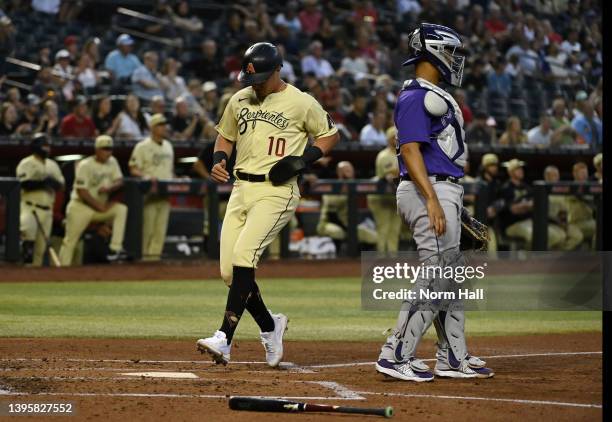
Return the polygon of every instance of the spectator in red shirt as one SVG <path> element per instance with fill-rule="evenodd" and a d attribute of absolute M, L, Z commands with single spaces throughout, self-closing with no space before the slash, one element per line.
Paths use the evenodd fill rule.
<path fill-rule="evenodd" d="M 505 22 L 501 19 L 501 9 L 496 3 L 491 3 L 489 7 L 489 18 L 485 20 L 484 26 L 488 32 L 496 38 L 498 38 L 505 35 L 507 30 L 507 26 Z"/>
<path fill-rule="evenodd" d="M 464 121 L 464 127 L 468 125 L 472 122 L 473 118 L 473 114 L 471 109 L 466 101 L 466 95 L 465 91 L 461 89 L 457 89 L 454 93 L 453 97 L 456 101 L 462 113 Z"/>
<path fill-rule="evenodd" d="M 60 135 L 63 137 L 86 138 L 92 138 L 97 136 L 98 132 L 91 118 L 89 117 L 88 112 L 87 99 L 83 96 L 78 96 L 73 107 L 73 112 L 63 118 L 60 129 Z"/>
<path fill-rule="evenodd" d="M 374 26 L 378 20 L 378 12 L 374 7 L 371 1 L 367 1 L 359 0 L 354 3 L 354 9 L 352 15 L 354 23 L 358 25 L 364 22 L 370 23 Z"/>
<path fill-rule="evenodd" d="M 318 32 L 321 23 L 322 17 L 321 11 L 317 8 L 317 0 L 306 0 L 304 3 L 304 8 L 299 14 L 299 19 L 301 24 L 302 32 L 309 36 L 310 36 Z"/>
<path fill-rule="evenodd" d="M 542 21 L 542 23 L 543 31 L 548 39 L 549 43 L 556 43 L 560 45 L 562 43 L 563 39 L 561 35 L 555 31 L 551 24 L 550 20 L 546 19 Z"/>

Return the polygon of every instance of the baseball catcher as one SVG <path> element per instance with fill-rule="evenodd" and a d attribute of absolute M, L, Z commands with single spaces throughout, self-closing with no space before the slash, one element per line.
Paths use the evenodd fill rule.
<path fill-rule="evenodd" d="M 467 146 L 464 139 L 463 117 L 458 105 L 450 94 L 438 86 L 442 79 L 453 86 L 461 86 L 465 58 L 461 53 L 462 43 L 458 34 L 448 27 L 423 23 L 410 34 L 411 55 L 404 65 L 416 65 L 416 79 L 406 81 L 398 97 L 394 113 L 395 125 L 398 131 L 396 148 L 399 162 L 401 181 L 397 189 L 397 202 L 399 213 L 413 231 L 420 260 L 426 265 L 446 267 L 464 265 L 463 255 L 460 251 L 460 239 L 463 211 L 463 188 L 459 183 L 467 155 Z M 464 330 L 465 315 L 459 298 L 442 303 L 433 302 L 428 304 L 407 300 L 402 305 L 396 327 L 383 346 L 375 368 L 378 372 L 403 380 L 422 382 L 433 380 L 434 375 L 452 378 L 487 378 L 493 376 L 493 371 L 485 366 L 485 362 L 468 354 Z M 415 357 L 416 349 L 422 337 L 433 322 L 438 338 L 434 374 L 425 363 Z M 418 289 L 450 290 L 456 284 L 453 280 L 421 278 L 415 281 Z"/>

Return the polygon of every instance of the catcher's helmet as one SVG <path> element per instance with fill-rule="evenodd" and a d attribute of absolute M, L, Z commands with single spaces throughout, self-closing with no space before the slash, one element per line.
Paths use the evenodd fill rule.
<path fill-rule="evenodd" d="M 276 46 L 270 43 L 265 42 L 261 42 L 252 45 L 246 51 L 242 63 L 242 67 L 238 79 L 243 85 L 248 86 L 265 82 L 279 66 L 282 66 L 283 60 L 281 55 Z"/>
<path fill-rule="evenodd" d="M 411 51 L 411 55 L 408 60 L 403 63 L 404 66 L 414 64 L 421 60 L 426 60 L 435 66 L 440 72 L 444 80 L 448 83 L 455 86 L 461 86 L 465 59 L 465 53 L 459 34 L 452 29 L 445 26 L 426 23 L 421 23 L 420 27 L 416 29 L 410 34 L 409 43 Z"/>

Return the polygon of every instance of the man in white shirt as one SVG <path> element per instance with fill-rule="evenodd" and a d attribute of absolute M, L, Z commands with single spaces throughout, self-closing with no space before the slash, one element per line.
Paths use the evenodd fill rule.
<path fill-rule="evenodd" d="M 579 41 L 579 32 L 574 29 L 569 32 L 568 37 L 565 41 L 562 42 L 560 47 L 562 51 L 569 55 L 573 53 L 581 53 L 581 45 Z"/>
<path fill-rule="evenodd" d="M 371 122 L 362 128 L 360 135 L 360 144 L 363 146 L 370 146 L 383 147 L 387 145 L 387 140 L 385 131 L 387 116 L 386 111 L 376 110 L 372 116 Z"/>
<path fill-rule="evenodd" d="M 549 115 L 545 114 L 540 116 L 540 124 L 536 126 L 529 130 L 527 136 L 529 145 L 538 146 L 542 147 L 550 145 L 551 139 L 553 132 L 551 125 L 551 120 Z"/>
<path fill-rule="evenodd" d="M 131 79 L 133 86 L 133 92 L 142 100 L 149 101 L 156 95 L 163 95 L 163 82 L 160 78 L 157 72 L 158 68 L 158 54 L 152 51 L 147 51 L 143 57 L 143 65 L 135 70 L 132 75 Z"/>
<path fill-rule="evenodd" d="M 304 57 L 301 62 L 302 70 L 302 74 L 313 73 L 318 79 L 326 78 L 335 73 L 334 69 L 328 61 L 322 57 L 323 48 L 321 41 L 313 41 L 309 47 L 310 54 Z"/>
<path fill-rule="evenodd" d="M 358 55 L 359 51 L 356 43 L 352 42 L 348 47 L 347 52 L 348 54 L 342 59 L 340 71 L 343 73 L 349 73 L 354 76 L 358 74 L 365 74 L 369 71 L 366 60 L 362 57 Z"/>

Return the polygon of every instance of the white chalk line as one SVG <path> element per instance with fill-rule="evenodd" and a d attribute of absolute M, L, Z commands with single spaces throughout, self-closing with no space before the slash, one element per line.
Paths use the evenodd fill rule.
<path fill-rule="evenodd" d="M 602 409 L 602 405 L 596 404 L 564 402 L 537 400 L 512 399 L 488 397 L 440 395 L 428 394 L 394 393 L 386 393 L 362 391 L 355 391 L 349 390 L 357 396 L 350 395 L 345 397 L 339 396 L 252 396 L 257 398 L 268 399 L 303 400 L 342 400 L 353 401 L 366 400 L 362 395 L 390 396 L 412 398 L 424 398 L 458 400 L 487 401 L 531 405 L 548 405 L 565 407 L 588 408 Z M 215 399 L 227 399 L 228 395 L 198 394 L 176 394 L 154 393 L 87 393 L 65 392 L 42 392 L 34 394 L 17 392 L 13 392 L 6 390 L 0 390 L 0 395 L 11 396 L 64 396 L 87 397 L 130 397 L 153 398 L 192 398 Z"/>
<path fill-rule="evenodd" d="M 155 398 L 193 398 L 226 399 L 230 396 L 223 394 L 219 395 L 205 394 L 176 394 L 154 393 L 87 393 L 65 392 L 42 392 L 33 394 L 17 392 L 6 392 L 6 390 L 0 390 L 0 394 L 11 396 L 31 396 L 29 395 L 40 396 L 44 395 L 51 396 L 82 396 L 87 397 L 91 396 L 96 397 L 100 396 L 113 397 L 132 397 Z M 364 400 L 363 396 L 361 399 L 354 398 L 332 396 L 328 397 L 324 396 L 248 396 L 257 398 L 266 399 L 304 400 Z"/>
<path fill-rule="evenodd" d="M 357 394 L 368 395 L 372 395 L 393 396 L 411 398 L 426 398 L 443 399 L 466 400 L 486 401 L 503 402 L 532 405 L 548 405 L 585 408 L 602 408 L 602 405 L 598 404 L 579 403 L 538 400 L 515 399 L 488 397 L 464 396 L 438 395 L 433 394 L 399 393 L 384 393 L 378 392 L 356 391 Z"/>
<path fill-rule="evenodd" d="M 362 395 L 376 395 L 421 398 L 485 401 L 504 402 L 532 405 L 547 405 L 586 408 L 603 408 L 600 404 L 577 403 L 539 400 L 514 399 L 504 398 L 467 396 L 459 396 L 424 394 L 398 393 L 385 393 L 351 390 L 337 383 L 324 381 L 315 383 L 332 389 L 339 396 L 335 397 L 300 397 L 278 396 L 255 396 L 261 398 L 269 398 L 303 400 L 363 400 Z M 93 396 L 130 397 L 203 398 L 226 398 L 226 395 L 199 395 L 165 394 L 127 393 L 37 393 L 43 395 Z M 482 356 L 487 359 L 502 358 L 535 357 L 572 356 L 579 355 L 593 355 L 602 354 L 602 351 L 586 351 L 584 352 L 556 352 Z M 327 368 L 374 364 L 374 362 L 358 362 L 322 365 L 299 366 L 289 362 L 285 366 L 294 365 L 301 369 L 309 370 L 309 368 Z M 145 363 L 209 363 L 197 361 L 138 361 Z M 27 393 L 18 393 L 0 389 L 0 395 L 30 395 Z M 72 359 L 69 361 L 82 362 L 100 362 L 101 360 L 87 359 Z M 132 360 L 102 360 L 107 362 L 138 363 Z M 265 363 L 252 361 L 243 362 L 237 361 L 232 364 L 256 364 Z M 110 370 L 125 370 L 122 368 L 104 368 Z M 101 368 L 87 368 L 91 370 L 96 370 Z M 18 359 L 25 361 L 35 359 Z M 425 361 L 435 361 L 435 359 L 428 359 Z M 16 360 L 14 359 L 0 359 L 1 360 Z M 83 368 L 70 368 L 77 370 Z"/>
<path fill-rule="evenodd" d="M 55 358 L 51 360 L 38 358 L 0 358 L 0 361 L 23 362 L 45 362 L 62 361 L 80 363 L 86 362 L 117 363 L 148 364 L 166 363 L 187 364 L 198 364 L 210 366 L 216 366 L 214 362 L 208 361 L 178 360 L 138 360 L 140 361 L 125 359 L 84 359 L 62 358 Z M 313 369 L 372 365 L 376 362 L 358 362 L 327 364 L 313 365 L 298 365 L 292 362 L 281 362 L 280 367 L 285 369 L 303 373 L 312 373 Z M 484 359 L 505 358 L 536 357 L 545 357 L 583 355 L 591 355 L 602 354 L 602 351 L 582 351 L 580 352 L 558 352 L 536 353 L 482 356 L 479 356 Z M 232 361 L 230 365 L 263 365 L 268 363 L 261 361 Z M 66 370 L 87 370 L 91 369 L 108 370 L 123 370 L 124 368 L 119 369 L 111 368 L 66 368 Z M 422 359 L 426 362 L 435 362 L 435 359 Z M 0 370 L 11 370 L 14 368 L 0 368 Z M 150 369 L 155 370 L 160 368 Z"/>
<path fill-rule="evenodd" d="M 89 362 L 96 363 L 94 362 L 107 363 L 130 363 L 134 364 L 179 363 L 184 363 L 208 365 L 216 365 L 214 362 L 206 360 L 148 360 L 126 359 L 89 359 L 67 358 L 63 358 L 59 357 L 59 358 L 0 358 L 0 361 L 22 361 L 45 362 L 47 363 L 56 361 L 69 362 L 75 362 L 79 363 L 84 362 Z M 232 361 L 231 364 L 268 364 L 264 361 Z"/>
<path fill-rule="evenodd" d="M 601 351 L 586 351 L 582 352 L 559 352 L 539 353 L 519 354 L 501 355 L 479 356 L 480 358 L 485 359 L 508 358 L 537 357 L 573 356 L 574 355 L 602 355 Z M 374 365 L 376 363 L 372 361 L 373 362 L 362 362 L 340 363 L 332 364 L 310 365 L 305 365 L 304 368 L 316 369 L 335 368 L 370 365 Z M 436 362 L 435 358 L 431 359 L 421 359 L 425 362 Z"/>
<path fill-rule="evenodd" d="M 365 398 L 355 391 L 350 389 L 343 385 L 336 382 L 328 381 L 304 381 L 308 383 L 317 384 L 330 389 L 334 391 L 338 396 L 343 398 L 359 400 L 365 400 Z"/>

